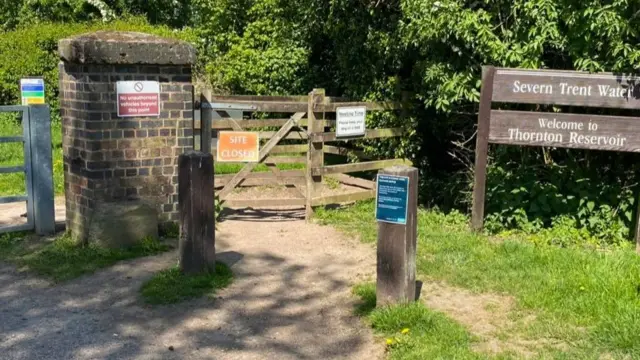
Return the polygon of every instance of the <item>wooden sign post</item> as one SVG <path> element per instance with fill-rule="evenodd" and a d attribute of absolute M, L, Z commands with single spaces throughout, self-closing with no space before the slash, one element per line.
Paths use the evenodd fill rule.
<path fill-rule="evenodd" d="M 608 73 L 594 74 L 572 71 L 506 69 L 489 66 L 483 68 L 482 85 L 478 122 L 472 216 L 472 227 L 478 231 L 483 227 L 488 147 L 489 143 L 529 146 L 543 146 L 633 152 L 640 152 L 640 118 L 620 116 L 603 116 L 584 114 L 492 110 L 492 102 L 615 108 L 640 109 L 640 78 L 633 76 L 619 75 Z M 640 232 L 636 231 L 635 238 L 640 253 Z"/>
<path fill-rule="evenodd" d="M 376 306 L 383 306 L 392 304 L 413 302 L 416 298 L 416 256 L 417 222 L 418 169 L 407 166 L 393 166 L 380 171 L 378 175 L 376 197 L 376 218 L 378 222 L 377 263 Z"/>
<path fill-rule="evenodd" d="M 179 156 L 179 206 L 180 216 L 179 263 L 180 268 L 184 273 L 193 274 L 203 273 L 214 271 L 215 261 L 215 233 L 214 184 L 214 171 L 212 154 L 195 151 L 189 151 Z"/>

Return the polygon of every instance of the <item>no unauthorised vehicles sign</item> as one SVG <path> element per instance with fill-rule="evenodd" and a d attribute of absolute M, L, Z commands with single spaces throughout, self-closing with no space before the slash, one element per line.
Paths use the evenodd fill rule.
<path fill-rule="evenodd" d="M 144 117 L 159 116 L 159 112 L 160 108 L 159 103 L 159 83 L 155 81 L 118 81 L 116 85 L 117 95 L 117 103 L 118 117 Z"/>

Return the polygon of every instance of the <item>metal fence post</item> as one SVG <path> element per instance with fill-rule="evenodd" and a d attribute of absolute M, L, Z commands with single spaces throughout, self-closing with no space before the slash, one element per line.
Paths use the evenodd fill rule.
<path fill-rule="evenodd" d="M 33 179 L 33 190 L 31 198 L 33 203 L 35 227 L 36 234 L 41 235 L 47 235 L 55 233 L 55 220 L 52 153 L 51 126 L 50 109 L 48 105 L 35 105 L 29 107 L 29 127 L 30 133 L 24 135 L 30 137 L 31 155 L 31 159 L 25 159 L 25 161 L 30 161 Z"/>
<path fill-rule="evenodd" d="M 211 106 L 211 101 L 212 93 L 210 89 L 206 89 L 202 91 L 201 98 L 201 115 L 200 138 L 200 151 L 208 154 L 212 153 L 211 145 L 212 141 L 212 126 L 213 110 Z"/>

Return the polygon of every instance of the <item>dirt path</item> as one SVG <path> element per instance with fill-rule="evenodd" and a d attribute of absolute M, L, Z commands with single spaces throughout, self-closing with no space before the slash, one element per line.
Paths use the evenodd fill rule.
<path fill-rule="evenodd" d="M 231 214 L 221 225 L 217 235 L 218 259 L 232 266 L 236 278 L 230 287 L 220 292 L 215 300 L 204 298 L 174 306 L 150 307 L 143 305 L 138 297 L 139 286 L 154 273 L 175 263 L 176 253 L 127 262 L 63 285 L 52 287 L 44 282 L 17 272 L 13 267 L 0 265 L 0 358 L 7 359 L 304 359 L 376 359 L 382 356 L 383 348 L 373 337 L 366 325 L 352 315 L 354 299 L 350 293 L 351 285 L 372 276 L 375 271 L 375 253 L 371 247 L 346 238 L 331 228 L 305 224 L 300 218 L 301 211 L 286 210 L 277 213 L 247 212 L 243 216 Z"/>
<path fill-rule="evenodd" d="M 0 204 L 0 227 L 25 224 L 27 223 L 26 212 L 26 202 L 16 202 L 18 203 Z M 64 223 L 65 217 L 65 202 L 64 197 L 57 197 L 55 200 L 55 218 L 56 222 Z"/>

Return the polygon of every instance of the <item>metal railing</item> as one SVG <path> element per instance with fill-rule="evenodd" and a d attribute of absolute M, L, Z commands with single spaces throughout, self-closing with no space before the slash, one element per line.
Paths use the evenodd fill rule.
<path fill-rule="evenodd" d="M 24 173 L 26 181 L 26 193 L 0 197 L 0 204 L 20 202 L 26 201 L 27 217 L 27 224 L 7 225 L 0 224 L 0 233 L 33 230 L 40 235 L 55 233 L 55 222 L 54 199 L 50 109 L 48 105 L 33 105 L 31 106 L 0 106 L 0 113 L 15 112 L 20 112 L 22 116 L 22 136 L 8 136 L 0 137 L 0 143 L 23 143 L 24 163 L 20 165 L 0 166 L 0 174 L 19 173 Z"/>

